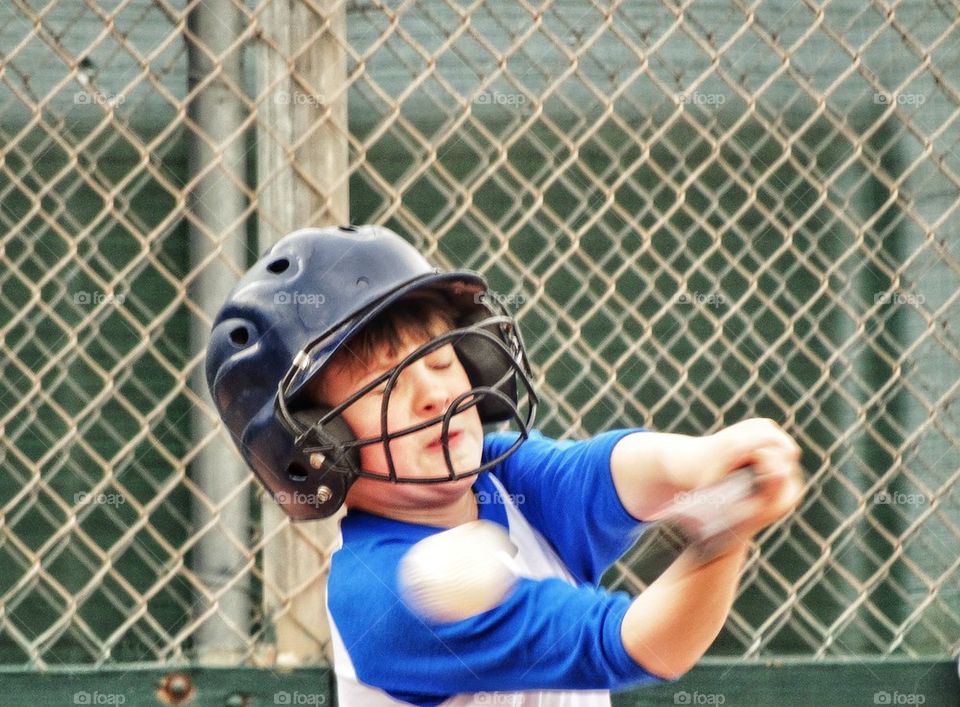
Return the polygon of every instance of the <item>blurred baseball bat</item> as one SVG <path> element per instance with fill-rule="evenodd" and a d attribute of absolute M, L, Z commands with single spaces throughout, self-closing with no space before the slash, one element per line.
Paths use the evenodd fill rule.
<path fill-rule="evenodd" d="M 678 494 L 668 505 L 656 513 L 640 531 L 638 554 L 638 568 L 641 580 L 648 584 L 665 570 L 683 551 L 688 551 L 697 565 L 713 560 L 737 539 L 737 530 L 755 511 L 755 499 L 762 485 L 755 469 L 749 466 L 734 471 L 714 483 Z"/>

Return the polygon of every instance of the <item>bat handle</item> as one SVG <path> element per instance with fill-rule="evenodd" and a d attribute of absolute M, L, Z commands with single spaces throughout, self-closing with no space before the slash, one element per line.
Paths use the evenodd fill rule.
<path fill-rule="evenodd" d="M 727 549 L 736 537 L 734 531 L 756 511 L 756 494 L 759 488 L 757 473 L 753 467 L 744 467 L 707 486 L 683 494 L 679 501 L 665 511 L 660 522 L 671 532 L 677 536 L 682 548 L 688 548 L 694 556 L 696 562 L 703 563 L 713 559 Z"/>

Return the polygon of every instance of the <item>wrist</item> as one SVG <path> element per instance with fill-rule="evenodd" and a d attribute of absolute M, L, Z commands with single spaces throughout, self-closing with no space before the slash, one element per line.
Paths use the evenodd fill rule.
<path fill-rule="evenodd" d="M 733 564 L 739 569 L 745 561 L 750 551 L 750 539 L 735 538 L 722 548 L 714 552 L 709 559 L 704 559 L 696 553 L 695 548 L 689 548 L 680 555 L 679 562 L 687 571 L 712 570 L 722 568 L 726 568 Z"/>

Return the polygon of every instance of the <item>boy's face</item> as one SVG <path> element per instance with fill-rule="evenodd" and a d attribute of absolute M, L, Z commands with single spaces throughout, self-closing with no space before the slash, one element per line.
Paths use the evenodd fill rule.
<path fill-rule="evenodd" d="M 473 387 L 451 344 L 447 344 L 419 358 L 401 371 L 391 392 L 388 407 L 388 432 L 395 432 L 443 414 L 455 398 Z M 368 478 L 357 478 L 347 499 L 366 507 L 381 505 L 428 508 L 432 505 L 451 502 L 468 490 L 474 482 L 474 477 L 428 484 L 396 484 L 386 481 L 389 471 L 383 442 L 360 447 L 360 462 L 364 470 L 384 475 L 385 481 Z M 434 478 L 446 475 L 448 471 L 440 438 L 442 426 L 439 422 L 422 430 L 393 439 L 390 443 L 390 450 L 397 475 L 401 477 Z M 348 355 L 346 365 L 335 366 L 325 377 L 321 397 L 327 405 L 335 406 L 347 399 L 355 391 L 391 368 L 424 342 L 407 337 L 394 354 L 385 354 L 366 367 Z M 461 473 L 477 468 L 481 462 L 483 431 L 477 407 L 473 406 L 450 418 L 448 441 L 453 471 Z M 342 415 L 356 438 L 380 437 L 381 433 L 381 407 L 386 386 L 384 382 L 343 410 Z"/>

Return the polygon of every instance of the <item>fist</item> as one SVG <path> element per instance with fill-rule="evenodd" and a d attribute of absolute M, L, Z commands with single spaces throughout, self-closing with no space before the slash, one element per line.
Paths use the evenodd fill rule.
<path fill-rule="evenodd" d="M 707 483 L 714 481 L 744 466 L 752 465 L 757 473 L 757 489 L 753 512 L 738 530 L 742 533 L 751 536 L 763 528 L 790 514 L 798 505 L 802 497 L 804 483 L 799 464 L 801 450 L 794 440 L 773 420 L 756 418 L 735 424 L 707 437 L 712 453 L 712 461 L 707 470 Z"/>

